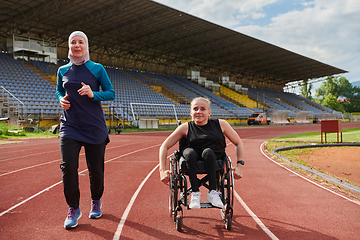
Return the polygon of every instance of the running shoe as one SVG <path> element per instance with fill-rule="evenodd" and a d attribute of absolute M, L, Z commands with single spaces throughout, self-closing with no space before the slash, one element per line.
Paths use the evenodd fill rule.
<path fill-rule="evenodd" d="M 93 219 L 100 218 L 102 216 L 101 207 L 102 207 L 101 200 L 92 200 L 92 205 L 91 210 L 89 216 L 89 218 Z"/>
<path fill-rule="evenodd" d="M 200 192 L 192 192 L 191 195 L 191 200 L 189 206 L 190 209 L 197 209 L 201 208 L 200 202 L 200 198 L 201 194 Z"/>
<path fill-rule="evenodd" d="M 214 206 L 219 208 L 223 208 L 223 206 L 224 206 L 222 201 L 219 195 L 220 193 L 214 190 L 210 190 L 212 191 L 208 192 L 206 200 L 212 204 Z"/>
<path fill-rule="evenodd" d="M 64 228 L 68 229 L 75 228 L 78 224 L 78 219 L 80 219 L 82 215 L 80 208 L 75 209 L 72 207 L 70 207 L 68 211 L 68 215 L 64 223 Z"/>

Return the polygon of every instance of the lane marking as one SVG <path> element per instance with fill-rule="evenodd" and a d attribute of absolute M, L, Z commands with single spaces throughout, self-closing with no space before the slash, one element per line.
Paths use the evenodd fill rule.
<path fill-rule="evenodd" d="M 277 161 L 274 160 L 268 156 L 267 155 L 263 150 L 265 148 L 264 146 L 266 142 L 265 140 L 260 146 L 260 150 L 263 155 L 271 161 L 294 174 L 311 183 L 321 188 L 345 199 L 358 205 L 360 205 L 360 203 L 349 198 L 331 190 L 319 184 L 312 180 L 307 178 L 292 170 L 282 165 Z"/>
<path fill-rule="evenodd" d="M 56 183 L 49 187 L 35 194 L 21 202 L 0 213 L 0 217 L 9 212 L 17 207 L 18 207 L 23 204 L 45 192 L 58 185 L 63 182 L 61 181 L 57 183 Z"/>
<path fill-rule="evenodd" d="M 54 184 L 47 188 L 46 188 L 26 199 L 4 211 L 0 213 L 0 217 L 14 209 L 20 206 L 39 195 L 49 190 L 62 183 L 62 181 L 59 182 Z M 115 160 L 119 158 L 124 157 L 137 152 L 144 150 L 146 150 L 153 147 L 160 146 L 160 144 L 159 144 L 136 150 L 132 152 L 127 153 L 106 161 L 103 163 L 107 163 Z M 87 169 L 83 170 L 78 173 L 79 175 L 89 170 Z"/>
<path fill-rule="evenodd" d="M 3 162 L 13 160 L 17 160 L 21 158 L 24 158 L 37 155 L 51 153 L 55 152 L 59 152 L 60 151 L 59 149 L 57 150 L 44 152 L 31 154 L 21 156 L 17 157 L 10 158 L 6 159 L 0 160 L 0 162 Z M 108 147 L 105 149 L 112 149 L 126 146 L 130 145 L 134 145 L 134 143 L 127 143 L 129 144 L 119 145 L 121 146 Z M 84 155 L 84 153 L 79 154 L 82 155 Z"/>
<path fill-rule="evenodd" d="M 55 151 L 50 151 L 37 153 L 25 155 L 17 157 L 10 158 L 6 159 L 0 160 L 0 162 L 3 162 L 13 160 L 17 160 L 21 158 L 26 158 L 26 157 L 38 155 L 50 153 L 60 151 L 58 150 L 53 150 Z"/>
<path fill-rule="evenodd" d="M 234 188 L 234 195 L 242 206 L 258 225 L 272 240 L 279 240 L 262 222 L 247 205 L 238 194 Z M 226 145 L 232 145 L 232 143 L 231 142 Z M 243 142 L 245 141 L 243 140 L 242 140 Z"/>
<path fill-rule="evenodd" d="M 25 170 L 26 170 L 37 167 L 52 163 L 59 161 L 61 161 L 61 159 L 57 159 L 57 160 L 50 161 L 45 163 L 38 164 L 23 168 L 7 172 L 0 174 L 0 177 L 3 176 L 10 174 L 19 172 Z M 39 154 L 50 153 L 55 151 L 49 151 L 51 152 L 46 152 L 34 154 L 22 156 L 17 158 L 13 158 L 2 160 L 0 160 L 0 162 L 11 160 L 15 159 L 22 158 Z M 123 147 L 129 145 L 133 145 L 131 144 L 125 144 L 123 145 L 114 147 L 106 148 L 107 149 L 112 149 L 120 147 Z M 85 155 L 85 153 L 80 153 L 79 156 Z M 57 151 L 59 151 L 58 149 Z"/>
<path fill-rule="evenodd" d="M 152 170 L 144 179 L 141 183 L 132 197 L 125 210 L 118 225 L 117 229 L 113 237 L 113 240 L 119 240 L 126 220 L 135 201 L 139 193 L 146 182 L 150 177 L 154 171 L 158 168 L 159 164 L 157 164 Z"/>
<path fill-rule="evenodd" d="M 46 165 L 51 163 L 60 161 L 62 159 L 58 160 L 60 159 L 56 160 L 55 160 L 40 164 L 34 165 L 20 169 L 8 172 L 1 174 L 0 173 L 0 177 L 3 176 L 14 173 L 29 169 L 41 166 Z"/>
<path fill-rule="evenodd" d="M 278 238 L 265 226 L 262 222 L 251 210 L 242 199 L 234 189 L 234 194 L 237 199 L 243 207 L 254 220 L 259 226 L 270 238 L 274 240 L 278 240 Z"/>

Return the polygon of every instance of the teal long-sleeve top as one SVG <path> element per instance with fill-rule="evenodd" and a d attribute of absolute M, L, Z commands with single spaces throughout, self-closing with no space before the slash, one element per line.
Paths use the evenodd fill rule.
<path fill-rule="evenodd" d="M 63 97 L 68 93 L 68 100 L 70 103 L 70 107 L 68 110 L 64 110 L 60 119 L 60 125 L 59 136 L 65 138 L 70 138 L 75 140 L 92 144 L 99 144 L 110 138 L 109 137 L 103 110 L 101 106 L 101 101 L 115 100 L 115 93 L 113 87 L 104 67 L 100 64 L 90 61 L 88 61 L 83 64 L 77 65 L 70 63 L 63 66 L 58 69 L 57 80 L 57 86 L 56 95 L 59 101 Z M 94 98 L 90 98 L 87 96 L 81 96 L 77 91 L 82 87 L 81 82 L 82 82 L 90 86 L 94 94 Z"/>

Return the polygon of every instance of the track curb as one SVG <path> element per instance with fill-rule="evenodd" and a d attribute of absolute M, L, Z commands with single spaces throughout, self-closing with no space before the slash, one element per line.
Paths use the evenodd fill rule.
<path fill-rule="evenodd" d="M 305 148 L 309 148 L 330 147 L 353 146 L 360 146 L 360 143 L 342 143 L 338 144 L 321 144 L 305 145 L 291 146 L 278 148 L 271 150 L 272 153 L 281 159 L 296 167 L 306 171 L 307 172 L 311 173 L 333 184 L 338 186 L 343 189 L 345 189 L 354 193 L 360 196 L 360 187 L 355 186 L 351 184 L 344 182 L 343 181 L 322 173 L 318 171 L 300 164 L 293 161 L 279 154 L 278 152 L 287 150 Z"/>

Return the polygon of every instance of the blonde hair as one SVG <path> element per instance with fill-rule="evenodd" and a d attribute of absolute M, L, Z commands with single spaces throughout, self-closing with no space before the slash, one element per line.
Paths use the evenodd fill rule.
<path fill-rule="evenodd" d="M 209 110 L 210 109 L 211 101 L 210 102 L 209 98 L 205 97 L 197 97 L 193 99 L 190 104 L 190 108 L 191 108 L 194 102 L 198 100 L 202 100 L 207 102 L 209 106 Z"/>

